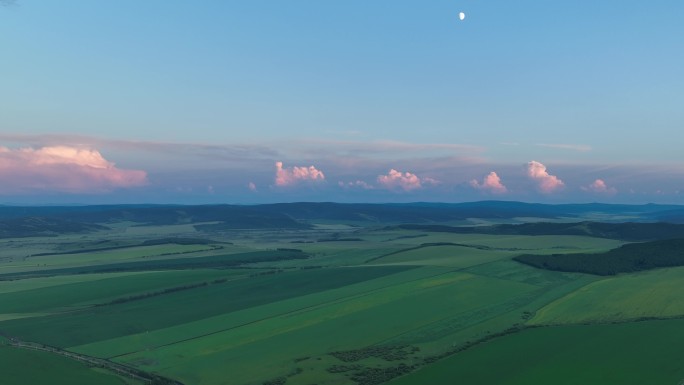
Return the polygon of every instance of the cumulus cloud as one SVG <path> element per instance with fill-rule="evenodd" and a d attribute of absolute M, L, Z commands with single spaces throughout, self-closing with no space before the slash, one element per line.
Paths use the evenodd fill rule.
<path fill-rule="evenodd" d="M 581 187 L 582 190 L 595 193 L 612 195 L 618 192 L 614 187 L 610 187 L 601 179 L 597 179 L 588 186 Z"/>
<path fill-rule="evenodd" d="M 0 147 L 0 193 L 11 194 L 31 192 L 103 193 L 118 188 L 126 188 L 140 186 L 147 184 L 147 176 L 145 171 L 135 170 L 126 170 L 117 168 L 114 163 L 105 159 L 100 152 L 94 149 L 65 146 L 52 146 L 35 149 L 30 147 L 15 149 Z"/>
<path fill-rule="evenodd" d="M 488 175 L 484 177 L 482 183 L 481 183 L 474 179 L 470 181 L 471 186 L 477 189 L 491 192 L 495 194 L 502 194 L 508 191 L 505 185 L 503 185 L 500 178 L 495 171 L 491 171 Z"/>
<path fill-rule="evenodd" d="M 256 184 L 253 182 L 249 182 L 247 186 L 249 190 L 253 192 L 258 192 Z"/>
<path fill-rule="evenodd" d="M 408 172 L 403 173 L 391 168 L 387 175 L 379 175 L 377 178 L 377 182 L 383 187 L 392 190 L 399 190 L 410 191 L 422 188 L 424 184 L 439 184 L 437 180 L 430 178 L 421 178 L 415 174 Z"/>
<path fill-rule="evenodd" d="M 564 186 L 564 182 L 554 175 L 550 175 L 547 171 L 546 166 L 539 162 L 535 161 L 530 161 L 527 165 L 527 173 L 528 177 L 536 181 L 537 181 L 539 190 L 544 193 L 551 193 L 563 187 Z"/>
<path fill-rule="evenodd" d="M 310 181 L 325 180 L 325 176 L 324 173 L 313 166 L 305 167 L 299 167 L 295 166 L 290 168 L 284 168 L 282 162 L 279 161 L 275 163 L 276 169 L 275 184 L 278 186 L 290 186 L 302 181 Z"/>

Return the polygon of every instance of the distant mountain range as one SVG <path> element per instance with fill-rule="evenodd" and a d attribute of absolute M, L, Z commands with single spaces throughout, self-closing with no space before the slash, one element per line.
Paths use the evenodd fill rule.
<path fill-rule="evenodd" d="M 137 222 L 143 225 L 163 225 L 206 222 L 217 222 L 202 228 L 208 230 L 251 228 L 280 228 L 295 229 L 308 228 L 311 222 L 320 221 L 359 222 L 385 224 L 436 224 L 475 218 L 502 220 L 511 220 L 518 218 L 563 219 L 568 222 L 577 217 L 577 222 L 590 218 L 595 221 L 616 222 L 613 218 L 627 218 L 623 221 L 684 223 L 684 206 L 647 204 L 643 205 L 581 204 L 564 204 L 556 205 L 498 201 L 483 201 L 466 203 L 355 204 L 303 202 L 255 205 L 106 205 L 84 206 L 0 206 L 0 238 L 95 231 L 110 223 L 125 221 Z"/>

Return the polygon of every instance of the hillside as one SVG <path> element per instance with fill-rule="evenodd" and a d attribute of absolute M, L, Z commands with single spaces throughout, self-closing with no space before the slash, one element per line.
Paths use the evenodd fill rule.
<path fill-rule="evenodd" d="M 518 202 L 484 201 L 466 203 L 350 204 L 304 202 L 255 205 L 112 205 L 90 206 L 42 206 L 38 207 L 0 206 L 0 237 L 20 237 L 75 233 L 100 229 L 97 225 L 120 222 L 135 222 L 141 225 L 166 225 L 213 222 L 196 226 L 199 231 L 219 231 L 241 229 L 301 229 L 310 228 L 312 222 L 321 221 L 349 222 L 375 224 L 407 224 L 401 228 L 436 232 L 538 235 L 586 235 L 628 240 L 645 240 L 669 238 L 684 236 L 683 227 L 677 225 L 645 223 L 654 221 L 659 218 L 676 218 L 681 206 L 641 205 L 637 206 L 596 204 L 560 205 L 533 204 Z M 439 224 L 475 218 L 516 221 L 520 218 L 566 219 L 570 218 L 603 217 L 611 215 L 626 216 L 634 219 L 640 223 L 607 223 L 581 222 L 569 224 L 563 223 L 528 223 L 521 225 L 505 225 L 471 228 L 443 226 Z"/>
<path fill-rule="evenodd" d="M 519 262 L 539 268 L 556 271 L 585 273 L 599 275 L 609 275 L 646 270 L 663 267 L 684 266 L 684 239 L 672 239 L 648 242 L 628 244 L 604 253 L 594 254 L 585 253 L 571 254 L 534 255 L 527 254 L 512 258 Z"/>
<path fill-rule="evenodd" d="M 15 238 L 39 236 L 54 236 L 60 234 L 87 233 L 107 229 L 107 227 L 95 224 L 82 223 L 70 220 L 50 217 L 25 217 L 23 218 L 13 218 L 0 221 L 0 238 Z"/>
<path fill-rule="evenodd" d="M 684 237 L 684 224 L 627 222 L 623 223 L 608 223 L 583 221 L 574 223 L 550 223 L 544 222 L 526 223 L 514 225 L 507 224 L 488 226 L 476 226 L 460 227 L 441 225 L 427 225 L 409 224 L 396 227 L 407 230 L 416 230 L 430 232 L 439 232 L 461 234 L 521 235 L 565 235 L 586 236 L 633 241 L 641 241 Z"/>

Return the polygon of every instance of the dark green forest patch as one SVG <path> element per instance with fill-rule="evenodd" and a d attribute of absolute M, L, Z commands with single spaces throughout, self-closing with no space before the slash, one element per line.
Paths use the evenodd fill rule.
<path fill-rule="evenodd" d="M 542 222 L 518 224 L 514 225 L 507 224 L 488 226 L 467 226 L 459 227 L 443 225 L 429 225 L 411 224 L 399 225 L 398 229 L 464 234 L 516 235 L 526 235 L 530 236 L 541 235 L 563 235 L 586 236 L 632 241 L 642 241 L 678 238 L 684 238 L 684 224 L 662 223 L 640 223 L 636 222 L 614 223 L 591 222 L 587 221 L 574 223 L 552 223 Z"/>
<path fill-rule="evenodd" d="M 585 273 L 599 275 L 614 275 L 620 273 L 634 272 L 664 267 L 684 266 L 684 239 L 671 239 L 648 242 L 627 244 L 604 253 L 588 253 L 566 254 L 538 255 L 527 254 L 514 257 L 516 261 L 539 268 L 556 271 Z"/>

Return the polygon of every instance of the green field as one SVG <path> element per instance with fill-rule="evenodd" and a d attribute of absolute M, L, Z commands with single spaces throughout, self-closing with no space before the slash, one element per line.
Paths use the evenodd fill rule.
<path fill-rule="evenodd" d="M 309 222 L 300 229 L 235 229 L 225 226 L 196 229 L 192 223 L 146 226 L 131 222 L 107 223 L 111 230 L 92 233 L 0 240 L 0 323 L 0 334 L 107 360 L 192 385 L 316 385 L 441 384 L 587 384 L 614 385 L 654 383 L 676 385 L 684 376 L 675 364 L 682 355 L 682 322 L 675 317 L 684 317 L 684 266 L 607 277 L 541 269 L 512 260 L 519 254 L 551 255 L 605 252 L 625 244 L 621 240 L 579 235 L 527 235 L 467 234 L 410 229 L 357 219 L 343 222 L 327 220 Z M 15 372 L 8 383 L 44 383 L 49 376 L 64 378 L 74 372 L 101 377 L 83 383 L 122 384 L 125 379 L 86 367 L 63 356 L 0 346 L 0 377 L 11 363 Z M 452 220 L 449 225 L 517 223 L 519 219 L 471 219 Z M 23 370 L 32 362 L 45 363 L 45 378 L 29 377 Z M 166 243 L 169 237 L 198 241 L 197 245 Z M 624 373 L 641 361 L 641 371 L 630 377 Z"/>
<path fill-rule="evenodd" d="M 70 359 L 48 353 L 4 346 L 0 342 L 0 382 L 4 385 L 47 384 L 56 385 L 140 385 L 143 383 L 115 375 L 100 369 L 94 369 Z"/>
<path fill-rule="evenodd" d="M 245 271 L 217 270 L 190 270 L 188 271 L 171 271 L 121 274 L 116 274 L 112 277 L 107 278 L 108 274 L 97 275 L 93 274 L 89 278 L 100 278 L 80 282 L 66 283 L 51 285 L 46 287 L 26 288 L 24 290 L 0 294 L 0 308 L 3 313 L 30 313 L 34 312 L 53 313 L 71 309 L 77 310 L 81 308 L 104 303 L 123 297 L 175 287 L 206 282 L 221 278 L 232 278 L 243 275 Z M 19 283 L 26 283 L 34 280 L 20 280 Z"/>
<path fill-rule="evenodd" d="M 607 325 L 589 325 L 537 328 L 506 336 L 481 344 L 471 349 L 440 361 L 426 368 L 391 382 L 391 385 L 433 384 L 438 385 L 462 384 L 475 385 L 540 385 L 544 384 L 567 385 L 608 385 L 679 384 L 684 378 L 684 366 L 681 361 L 684 354 L 684 320 L 666 320 Z"/>
<path fill-rule="evenodd" d="M 533 289 L 525 285 L 512 282 L 504 283 L 460 273 L 448 273 L 364 292 L 334 300 L 330 296 L 335 293 L 326 293 L 329 298 L 322 304 L 297 310 L 283 306 L 283 313 L 267 318 L 256 320 L 248 317 L 249 313 L 240 314 L 243 324 L 209 336 L 195 339 L 119 357 L 123 362 L 134 363 L 142 362 L 151 355 L 156 357 L 154 364 L 143 366 L 147 369 L 170 373 L 189 382 L 227 384 L 231 381 L 221 379 L 221 370 L 228 369 L 237 373 L 231 380 L 245 381 L 269 373 L 273 376 L 278 376 L 278 370 L 270 370 L 262 365 L 265 359 L 271 365 L 278 363 L 283 366 L 290 364 L 293 356 L 321 356 L 332 351 L 353 349 L 369 345 L 381 344 L 444 319 L 474 312 L 484 305 L 493 305 L 520 297 Z M 210 362 L 224 362 L 220 370 L 211 368 Z M 439 338 L 435 335 L 422 335 L 421 341 Z M 178 359 L 185 355 L 198 355 L 191 360 Z M 409 314 L 404 309 L 413 309 Z M 445 303 L 444 298 L 452 299 Z M 421 342 L 416 338 L 415 343 Z"/>
<path fill-rule="evenodd" d="M 630 274 L 612 278 L 603 279 L 588 285 L 553 302 L 539 310 L 531 321 L 532 325 L 622 321 L 631 319 L 680 317 L 684 315 L 684 268 L 680 267 Z"/>
<path fill-rule="evenodd" d="M 287 273 L 266 275 L 212 284 L 131 301 L 103 306 L 88 307 L 82 310 L 46 316 L 7 321 L 0 325 L 5 332 L 31 341 L 38 341 L 52 345 L 66 347 L 168 327 L 283 299 L 349 284 L 401 270 L 400 267 L 363 268 L 354 274 L 346 274 L 346 269 L 320 269 Z M 84 283 L 83 291 L 89 291 L 88 286 L 94 286 L 100 282 Z M 82 325 L 77 330 L 73 325 Z"/>

